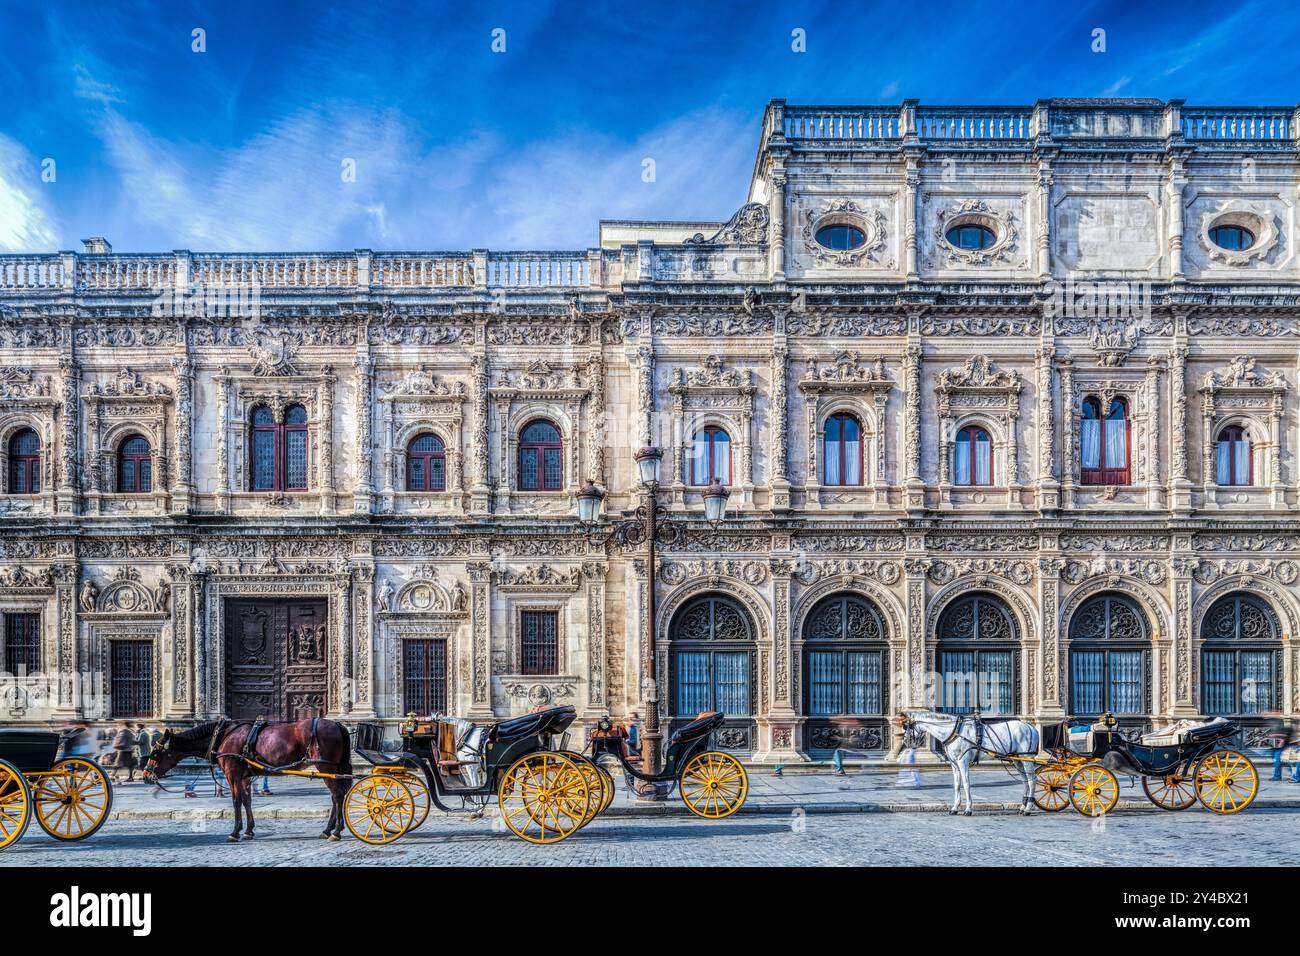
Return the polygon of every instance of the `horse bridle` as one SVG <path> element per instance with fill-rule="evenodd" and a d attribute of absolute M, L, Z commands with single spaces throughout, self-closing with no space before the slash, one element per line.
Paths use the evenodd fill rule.
<path fill-rule="evenodd" d="M 161 742 L 154 745 L 144 768 L 144 776 L 146 780 L 152 777 L 157 781 L 162 779 L 162 775 L 154 773 L 160 756 L 169 752 L 171 743 L 170 739 L 165 747 Z M 222 731 L 230 722 L 228 718 L 222 718 L 215 724 L 204 759 L 210 764 Z"/>

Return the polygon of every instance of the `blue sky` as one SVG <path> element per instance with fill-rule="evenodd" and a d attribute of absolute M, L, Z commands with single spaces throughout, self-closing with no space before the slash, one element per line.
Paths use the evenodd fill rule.
<path fill-rule="evenodd" d="M 1041 4 L 853 2 L 811 3 L 369 3 L 119 2 L 0 0 L 0 252 L 78 248 L 86 235 L 105 234 L 119 251 L 369 249 L 570 249 L 595 245 L 600 218 L 724 219 L 743 202 L 765 101 L 778 96 L 794 103 L 896 103 L 906 96 L 937 104 L 1026 104 L 1050 96 L 1152 96 L 1203 105 L 1283 105 L 1300 103 L 1300 5 L 1167 2 Z M 807 53 L 791 52 L 791 30 L 806 30 Z M 1090 50 L 1095 28 L 1106 30 L 1106 53 Z M 194 28 L 206 30 L 206 52 L 191 51 Z M 655 159 L 656 181 L 642 182 L 644 158 Z M 495 28 L 505 30 L 505 53 L 490 49 Z M 356 182 L 343 182 L 343 160 L 355 160 Z M 42 161 L 53 159 L 54 182 L 42 181 Z"/>

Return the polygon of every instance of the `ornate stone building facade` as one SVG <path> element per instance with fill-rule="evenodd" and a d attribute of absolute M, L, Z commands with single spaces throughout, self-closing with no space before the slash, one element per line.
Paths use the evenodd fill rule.
<path fill-rule="evenodd" d="M 887 715 L 919 703 L 1047 718 L 1112 709 L 1133 726 L 1198 715 L 1300 712 L 1300 464 L 1297 114 L 1291 109 L 1204 110 L 1146 100 L 1050 101 L 1023 108 L 766 108 L 748 201 L 728 223 L 602 223 L 600 248 L 574 253 L 114 254 L 98 239 L 83 253 L 0 256 L 0 607 L 4 620 L 0 720 L 315 714 L 394 722 L 410 708 L 490 719 L 551 702 L 573 703 L 585 723 L 657 702 L 666 718 L 719 708 L 732 715 L 720 743 L 760 760 L 896 747 Z M 659 554 L 657 621 L 646 621 L 645 560 L 581 526 L 574 496 L 588 478 L 607 491 L 605 518 L 620 517 L 639 503 L 633 452 L 648 442 L 665 449 L 661 498 L 685 532 Z M 703 523 L 701 491 L 715 475 L 733 490 L 721 528 Z M 641 680 L 652 646 L 659 686 Z"/>

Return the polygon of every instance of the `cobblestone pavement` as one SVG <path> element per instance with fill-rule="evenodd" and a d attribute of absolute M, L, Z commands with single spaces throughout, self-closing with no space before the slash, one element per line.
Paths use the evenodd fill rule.
<path fill-rule="evenodd" d="M 1293 865 L 1300 859 L 1300 810 L 1253 808 L 1236 817 L 1219 817 L 1199 809 L 1176 813 L 1118 811 L 1100 822 L 1069 813 L 1022 818 L 1010 813 L 984 813 L 967 818 L 931 813 L 844 813 L 796 815 L 760 814 L 709 822 L 692 818 L 601 819 L 559 845 L 532 846 L 501 830 L 495 819 L 430 818 L 420 830 L 386 847 L 368 847 L 349 837 L 336 844 L 318 840 L 319 822 L 305 819 L 275 819 L 260 823 L 254 843 L 226 844 L 224 821 L 114 821 L 86 842 L 61 845 L 34 828 L 18 843 L 0 855 L 0 867 L 128 865 L 389 866 L 485 865 L 581 866 L 928 865 L 1166 866 Z"/>

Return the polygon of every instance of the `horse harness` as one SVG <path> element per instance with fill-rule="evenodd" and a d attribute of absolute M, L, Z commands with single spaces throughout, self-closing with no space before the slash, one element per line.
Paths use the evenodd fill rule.
<path fill-rule="evenodd" d="M 215 749 L 224 738 L 226 730 L 248 725 L 248 721 L 234 722 L 225 717 L 219 720 L 213 730 L 206 756 L 209 763 L 220 758 L 234 758 L 263 771 L 272 774 L 294 769 L 318 762 L 320 758 L 320 747 L 318 735 L 319 718 L 311 717 L 311 733 L 305 756 L 299 760 L 283 766 L 269 767 L 262 764 L 256 753 L 257 742 L 264 728 L 279 723 L 291 723 L 268 721 L 260 716 L 251 723 L 251 728 L 239 752 L 219 752 Z"/>

